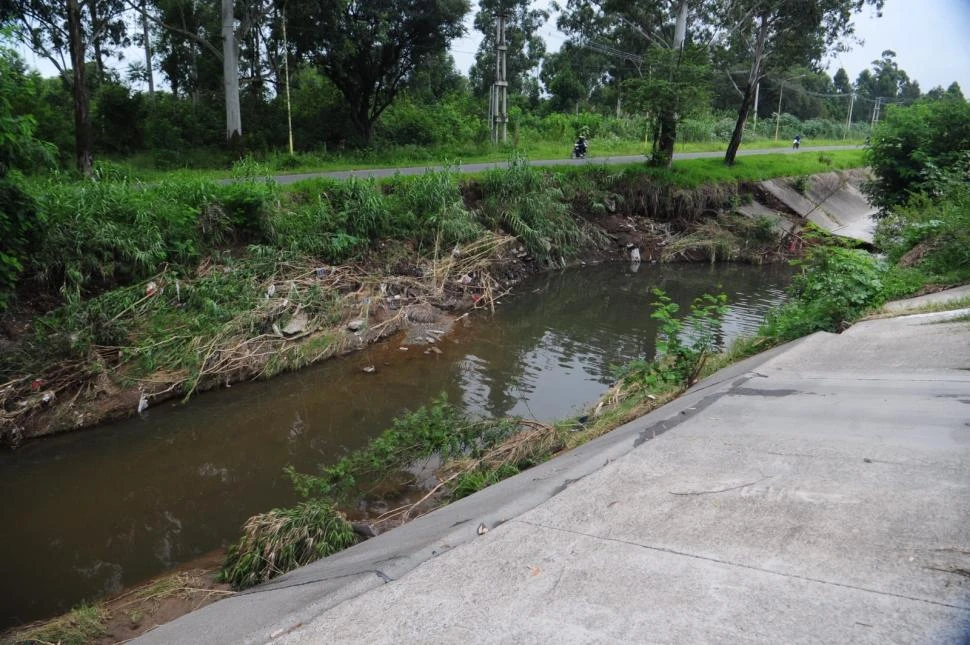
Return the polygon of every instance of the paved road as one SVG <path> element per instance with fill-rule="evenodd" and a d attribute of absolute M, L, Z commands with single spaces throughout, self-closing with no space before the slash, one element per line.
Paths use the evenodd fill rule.
<path fill-rule="evenodd" d="M 840 335 L 817 334 L 723 370 L 676 401 L 585 446 L 395 530 L 245 593 L 215 604 L 141 637 L 140 643 L 897 643 L 970 643 L 970 325 L 949 313 L 867 321 Z"/>
<path fill-rule="evenodd" d="M 308 179 L 324 177 L 343 179 L 352 177 L 375 178 L 388 177 L 398 174 L 406 176 L 422 174 L 430 170 L 442 170 L 443 165 L 358 170 L 280 175 L 273 177 L 278 184 L 290 184 Z M 645 160 L 644 154 L 633 156 L 597 157 L 576 160 L 570 158 L 530 161 L 534 166 L 551 166 L 599 164 L 625 164 L 641 162 Z M 785 148 L 746 150 L 739 151 L 738 156 L 770 154 L 802 154 L 807 153 L 858 149 L 858 146 L 818 146 L 814 147 L 802 147 L 798 152 Z M 483 163 L 464 164 L 458 167 L 462 173 L 475 173 L 508 166 L 507 162 L 489 162 Z M 724 152 L 713 152 L 675 153 L 674 160 L 687 159 L 714 158 L 723 157 Z"/>

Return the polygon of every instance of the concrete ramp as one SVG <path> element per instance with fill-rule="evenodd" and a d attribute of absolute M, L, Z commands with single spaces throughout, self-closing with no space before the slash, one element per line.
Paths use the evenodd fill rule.
<path fill-rule="evenodd" d="M 870 204 L 860 188 L 869 177 L 863 170 L 824 173 L 809 177 L 802 193 L 796 189 L 796 182 L 790 177 L 759 182 L 759 186 L 765 193 L 765 201 L 773 202 L 776 209 L 785 210 L 810 222 L 831 233 L 869 243 L 873 242 L 874 223 L 873 216 L 878 210 Z"/>

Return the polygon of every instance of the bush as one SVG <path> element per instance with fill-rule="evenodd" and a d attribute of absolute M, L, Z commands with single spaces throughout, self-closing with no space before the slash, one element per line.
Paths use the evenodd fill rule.
<path fill-rule="evenodd" d="M 877 226 L 876 241 L 893 263 L 902 261 L 943 282 L 953 282 L 970 278 L 970 187 L 956 177 L 945 186 L 940 187 L 942 194 L 935 199 L 922 195 L 913 196 L 905 207 L 898 207 L 887 217 L 883 218 Z"/>
<path fill-rule="evenodd" d="M 940 99 L 924 99 L 910 106 L 888 106 L 885 120 L 879 123 L 873 132 L 866 159 L 877 178 L 865 187 L 874 204 L 887 213 L 894 207 L 905 204 L 914 194 L 923 193 L 930 195 L 938 194 L 939 184 L 949 173 L 957 172 L 966 177 L 970 164 L 970 104 L 961 98 L 947 96 Z"/>
<path fill-rule="evenodd" d="M 483 201 L 481 215 L 490 226 L 501 226 L 519 239 L 532 255 L 541 260 L 550 261 L 559 261 L 573 254 L 587 239 L 570 213 L 562 192 L 555 184 L 554 180 L 528 164 L 522 157 L 514 157 L 507 168 L 489 171 L 482 181 Z"/>
<path fill-rule="evenodd" d="M 882 279 L 886 271 L 886 266 L 864 251 L 823 245 L 812 250 L 804 261 L 797 263 L 803 269 L 795 277 L 789 290 L 790 301 L 769 316 L 761 333 L 782 341 L 794 339 L 817 331 L 839 332 L 845 324 L 856 319 L 868 309 L 885 301 Z"/>
<path fill-rule="evenodd" d="M 398 235 L 416 238 L 422 244 L 439 243 L 449 247 L 455 244 L 474 240 L 482 236 L 485 231 L 472 212 L 465 206 L 456 174 L 448 170 L 429 172 L 414 178 L 399 181 L 395 184 L 391 199 L 391 206 L 395 214 L 393 226 Z"/>
<path fill-rule="evenodd" d="M 219 573 L 219 579 L 237 589 L 247 588 L 344 549 L 354 544 L 355 538 L 351 525 L 329 504 L 312 500 L 298 504 L 295 508 L 277 509 L 251 517 L 245 524 L 243 537 L 228 549 L 225 562 Z"/>

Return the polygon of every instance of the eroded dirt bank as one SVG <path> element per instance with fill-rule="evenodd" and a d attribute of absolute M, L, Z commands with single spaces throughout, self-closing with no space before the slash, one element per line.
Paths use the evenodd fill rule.
<path fill-rule="evenodd" d="M 207 257 L 188 278 L 171 276 L 166 270 L 136 286 L 140 297 L 122 314 L 133 319 L 127 335 L 114 345 L 98 345 L 80 359 L 52 364 L 0 384 L 0 442 L 13 447 L 28 439 L 84 428 L 133 415 L 160 402 L 290 370 L 357 349 L 406 327 L 441 322 L 472 308 L 488 308 L 526 276 L 573 263 L 640 259 L 644 262 L 699 262 L 732 261 L 767 263 L 783 261 L 802 252 L 801 228 L 815 212 L 785 199 L 776 186 L 783 185 L 802 200 L 835 201 L 842 193 L 855 191 L 862 175 L 852 170 L 809 179 L 809 185 L 835 187 L 820 197 L 805 189 L 804 179 L 774 180 L 771 184 L 720 184 L 688 190 L 641 181 L 602 181 L 563 194 L 572 218 L 583 232 L 584 242 L 570 253 L 553 247 L 541 261 L 502 226 L 474 242 L 430 251 L 413 243 L 387 240 L 379 243 L 354 264 L 333 266 L 308 259 L 300 263 L 278 264 L 270 274 L 238 280 L 238 288 L 253 292 L 253 305 L 221 326 L 187 339 L 197 359 L 195 369 L 150 368 L 160 346 L 193 330 L 153 330 L 160 340 L 138 346 L 147 325 L 158 325 L 158 310 L 185 308 L 184 294 L 215 275 L 233 277 L 242 270 L 225 258 Z M 4 351 L 14 351 L 32 341 L 32 320 L 7 314 L 1 332 Z M 463 186 L 465 205 L 474 212 L 482 207 L 482 186 L 472 180 Z M 152 313 L 152 323 L 138 321 Z"/>

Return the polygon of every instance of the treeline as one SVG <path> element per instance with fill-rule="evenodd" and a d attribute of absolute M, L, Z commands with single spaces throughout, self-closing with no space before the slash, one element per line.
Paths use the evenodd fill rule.
<path fill-rule="evenodd" d="M 59 70 L 56 78 L 42 78 L 16 57 L 4 56 L 12 113 L 32 116 L 38 138 L 55 144 L 62 167 L 74 162 L 85 175 L 92 171 L 92 155 L 126 156 L 148 151 L 161 167 L 186 165 L 186 150 L 230 148 L 234 153 L 294 149 L 302 151 L 477 145 L 488 142 L 490 127 L 489 97 L 494 79 L 496 15 L 506 16 L 508 115 L 512 138 L 541 135 L 563 139 L 594 130 L 610 114 L 629 139 L 653 141 L 655 161 L 668 163 L 675 141 L 721 139 L 731 143 L 726 161 L 732 162 L 743 131 L 752 134 L 756 122 L 769 137 L 777 132 L 845 136 L 849 127 L 873 122 L 887 105 L 912 102 L 922 93 L 888 51 L 852 83 L 843 69 L 832 78 L 816 67 L 824 54 L 852 32 L 852 13 L 868 4 L 878 8 L 882 0 L 828 0 L 813 11 L 786 1 L 669 0 L 645 5 L 627 0 L 568 0 L 560 9 L 554 34 L 551 14 L 524 0 L 482 0 L 473 26 L 484 35 L 469 76 L 459 74 L 448 52 L 452 42 L 465 32 L 464 19 L 471 9 L 467 0 L 382 0 L 368 3 L 255 0 L 224 0 L 221 6 L 184 0 L 96 0 L 48 4 L 38 0 L 5 0 L 0 6 L 5 39 L 18 41 Z M 565 37 L 558 53 L 547 53 L 545 39 Z M 933 89 L 931 94 L 960 93 L 957 85 Z M 111 64 L 125 55 L 126 68 Z"/>

